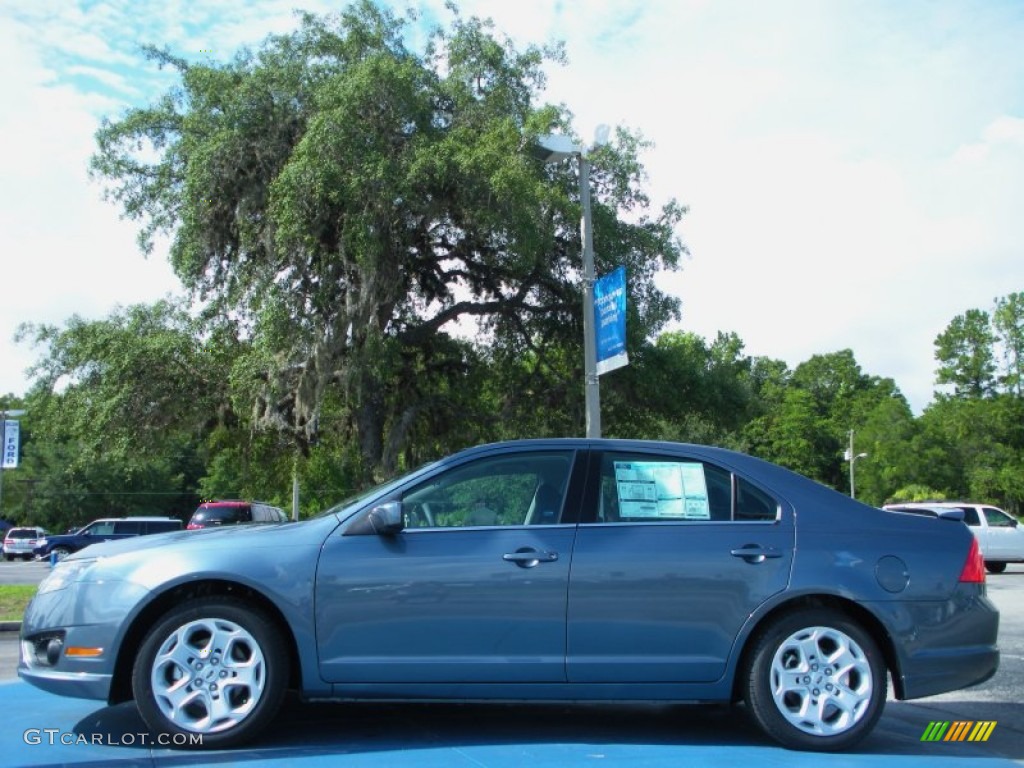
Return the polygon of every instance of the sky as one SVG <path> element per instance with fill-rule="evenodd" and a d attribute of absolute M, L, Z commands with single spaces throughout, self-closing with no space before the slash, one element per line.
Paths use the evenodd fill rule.
<path fill-rule="evenodd" d="M 720 332 L 737 334 L 747 355 L 782 360 L 793 368 L 815 355 L 851 350 L 864 375 L 891 378 L 918 414 L 935 398 L 935 339 L 958 316 L 973 308 L 991 312 L 996 299 L 1024 290 L 1024 61 L 1024 2 L 917 0 L 461 0 L 461 15 L 488 18 L 519 46 L 564 41 L 569 64 L 549 67 L 544 101 L 568 106 L 580 136 L 589 141 L 599 123 L 630 128 L 654 144 L 642 157 L 654 205 L 674 199 L 689 209 L 677 233 L 690 252 L 680 270 L 659 277 L 659 286 L 682 301 L 681 329 L 711 340 Z M 240 46 L 258 47 L 268 34 L 287 33 L 298 25 L 293 11 L 335 12 L 342 3 L 249 0 L 0 0 L 0 264 L 0 393 L 24 394 L 32 383 L 26 371 L 44 352 L 14 338 L 19 323 L 63 326 L 72 316 L 99 320 L 121 307 L 182 293 L 161 244 L 146 258 L 136 245 L 137 223 L 125 219 L 86 172 L 100 121 L 154 101 L 173 83 L 139 54 L 139 44 L 155 44 L 187 59 L 228 60 Z M 425 20 L 451 21 L 443 0 L 386 3 L 400 12 L 414 7 Z"/>

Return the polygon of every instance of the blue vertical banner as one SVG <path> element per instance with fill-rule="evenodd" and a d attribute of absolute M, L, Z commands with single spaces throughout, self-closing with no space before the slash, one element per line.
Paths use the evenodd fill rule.
<path fill-rule="evenodd" d="M 16 420 L 3 420 L 3 446 L 2 469 L 9 469 L 17 468 L 18 463 L 20 432 L 20 422 Z"/>
<path fill-rule="evenodd" d="M 625 266 L 620 266 L 614 271 L 596 280 L 593 287 L 594 311 L 594 326 L 596 338 L 596 373 L 600 375 L 624 366 L 628 364 L 625 327 L 626 317 L 626 285 Z"/>

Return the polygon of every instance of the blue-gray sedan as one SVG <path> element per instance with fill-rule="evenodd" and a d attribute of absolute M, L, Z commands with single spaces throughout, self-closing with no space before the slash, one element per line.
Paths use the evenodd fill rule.
<path fill-rule="evenodd" d="M 984 569 L 975 539 L 957 516 L 927 517 L 873 508 L 778 466 L 740 453 L 705 446 L 639 441 L 564 439 L 508 442 L 467 449 L 351 499 L 310 520 L 276 525 L 191 531 L 91 546 L 56 565 L 25 612 L 19 676 L 46 691 L 116 703 L 134 698 L 146 723 L 169 744 L 222 748 L 253 740 L 270 724 L 290 688 L 309 700 L 565 700 L 743 702 L 765 733 L 792 749 L 846 750 L 869 734 L 883 710 L 890 675 L 895 696 L 904 700 L 958 689 L 988 680 L 998 668 L 998 612 L 986 597 Z"/>

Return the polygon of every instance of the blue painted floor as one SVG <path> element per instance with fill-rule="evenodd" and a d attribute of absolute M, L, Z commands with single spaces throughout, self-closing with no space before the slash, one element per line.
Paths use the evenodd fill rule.
<path fill-rule="evenodd" d="M 1024 746 L 1014 731 L 995 729 L 988 743 L 920 742 L 920 738 L 931 719 L 958 719 L 926 707 L 890 702 L 874 734 L 854 753 L 827 755 L 787 751 L 762 738 L 742 708 L 711 706 L 476 705 L 304 704 L 291 699 L 264 738 L 247 749 L 218 752 L 182 751 L 144 743 L 149 736 L 133 703 L 108 708 L 98 702 L 65 698 L 42 692 L 20 681 L 0 682 L 0 766 L 83 766 L 89 768 L 200 765 L 288 766 L 414 768 L 573 768 L 577 766 L 656 768 L 718 768 L 731 765 L 761 768 L 820 768 L 826 760 L 829 768 L 893 766 L 919 768 L 948 766 L 997 768 L 1024 765 Z"/>

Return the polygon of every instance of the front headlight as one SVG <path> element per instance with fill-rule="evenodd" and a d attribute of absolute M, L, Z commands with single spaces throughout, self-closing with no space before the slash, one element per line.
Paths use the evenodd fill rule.
<path fill-rule="evenodd" d="M 62 589 L 79 580 L 88 569 L 98 562 L 97 558 L 65 560 L 58 562 L 40 584 L 36 594 L 42 594 Z"/>

